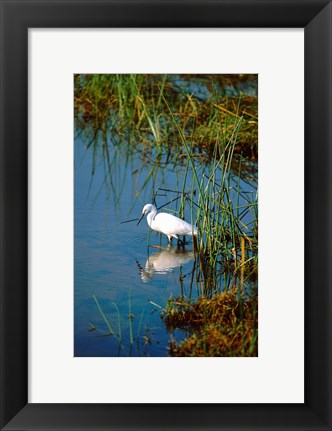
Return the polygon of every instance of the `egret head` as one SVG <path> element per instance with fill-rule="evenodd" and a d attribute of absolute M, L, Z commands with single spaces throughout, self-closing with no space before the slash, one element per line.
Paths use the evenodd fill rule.
<path fill-rule="evenodd" d="M 157 211 L 156 207 L 152 204 L 146 204 L 143 208 L 142 213 L 138 221 L 137 225 L 139 224 L 144 216 L 144 215 L 148 214 L 148 213 L 153 211 L 157 212 Z"/>

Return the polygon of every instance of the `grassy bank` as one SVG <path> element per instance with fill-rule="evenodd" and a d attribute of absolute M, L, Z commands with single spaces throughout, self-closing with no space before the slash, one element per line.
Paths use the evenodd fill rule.
<path fill-rule="evenodd" d="M 220 293 L 211 298 L 201 297 L 194 301 L 189 301 L 180 297 L 169 300 L 162 316 L 168 330 L 181 329 L 189 333 L 186 339 L 178 344 L 175 340 L 170 341 L 169 350 L 170 356 L 258 356 L 258 304 L 257 297 L 247 297 L 239 296 L 236 288 L 232 290 Z"/>
<path fill-rule="evenodd" d="M 89 125 L 98 130 L 106 129 L 116 132 L 121 142 L 125 141 L 140 148 L 143 154 L 148 157 L 151 151 L 163 147 L 163 151 L 169 151 L 182 144 L 177 128 L 170 124 L 164 100 L 168 101 L 180 130 L 191 142 L 191 146 L 196 159 L 209 160 L 215 156 L 215 145 L 227 142 L 231 139 L 235 124 L 242 118 L 241 127 L 238 131 L 238 136 L 235 153 L 250 161 L 257 161 L 258 149 L 258 106 L 257 95 L 244 90 L 258 80 L 256 75 L 204 75 L 199 86 L 190 87 L 190 77 L 182 75 L 75 75 L 74 84 L 74 101 L 75 117 L 81 126 Z M 243 83 L 246 76 L 247 87 Z M 219 156 L 224 148 L 220 148 Z"/>

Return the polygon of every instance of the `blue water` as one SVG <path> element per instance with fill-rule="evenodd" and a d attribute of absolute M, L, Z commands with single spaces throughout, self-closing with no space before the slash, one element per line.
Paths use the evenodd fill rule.
<path fill-rule="evenodd" d="M 143 355 L 158 356 L 165 356 L 169 335 L 162 324 L 159 306 L 164 306 L 171 295 L 176 296 L 181 294 L 179 277 L 191 272 L 193 264 L 193 254 L 190 246 L 183 252 L 178 252 L 177 247 L 167 249 L 166 238 L 162 242 L 162 249 L 147 247 L 148 229 L 145 219 L 138 227 L 137 222 L 121 223 L 131 218 L 138 218 L 142 212 L 144 195 L 135 201 L 137 178 L 132 174 L 137 163 L 132 163 L 126 168 L 123 160 L 119 162 L 117 179 L 123 188 L 118 202 L 114 203 L 114 194 L 109 195 L 105 183 L 103 162 L 98 163 L 91 183 L 92 151 L 84 149 L 84 141 L 80 139 L 75 142 L 75 217 L 74 224 L 75 240 L 74 266 L 75 300 L 75 356 L 139 356 Z M 99 310 L 93 295 L 97 298 L 98 302 L 117 336 L 108 336 L 109 330 Z M 160 237 L 152 233 L 149 239 L 150 244 L 160 245 Z M 182 292 L 187 290 L 186 295 L 190 295 L 186 280 L 182 284 Z M 132 328 L 132 339 L 130 335 L 130 321 Z M 186 334 L 178 333 L 177 337 L 182 337 Z"/>
<path fill-rule="evenodd" d="M 140 193 L 141 187 L 151 169 L 150 165 L 143 166 L 138 155 L 128 155 L 109 143 L 112 159 L 116 161 L 110 177 L 106 173 L 104 156 L 97 155 L 93 164 L 93 148 L 85 149 L 88 143 L 82 134 L 75 142 L 75 158 L 74 273 L 75 334 L 74 347 L 75 356 L 166 356 L 168 343 L 171 335 L 179 341 L 184 338 L 186 334 L 178 330 L 172 335 L 167 332 L 160 316 L 160 312 L 169 298 L 181 295 L 187 297 L 198 296 L 200 286 L 193 282 L 194 254 L 190 242 L 184 250 L 178 250 L 175 242 L 172 248 L 167 248 L 167 238 L 150 231 L 145 218 L 137 227 L 137 221 L 123 222 L 132 219 L 138 219 L 144 204 L 150 202 L 153 193 L 157 187 L 176 189 L 184 176 L 184 168 L 168 166 L 156 170 Z M 158 207 L 175 197 L 166 192 L 160 192 L 157 197 Z M 251 185 L 244 183 L 240 185 L 244 193 L 255 192 Z M 110 331 L 96 302 L 95 297 L 115 334 L 110 336 Z M 190 213 L 186 212 L 185 217 L 191 223 Z M 92 165 L 96 165 L 92 176 Z M 173 208 L 174 204 L 169 204 L 167 208 Z"/>

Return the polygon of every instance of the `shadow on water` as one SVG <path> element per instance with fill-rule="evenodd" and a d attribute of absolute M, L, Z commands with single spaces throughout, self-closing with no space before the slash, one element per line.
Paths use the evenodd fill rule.
<path fill-rule="evenodd" d="M 218 304 L 231 304 L 242 323 L 242 338 L 247 350 L 239 348 L 241 340 L 237 338 L 236 351 L 223 347 L 220 351 L 229 356 L 257 355 L 257 314 L 248 302 L 252 297 L 257 307 L 257 275 L 258 261 L 257 224 L 257 171 L 255 137 L 250 135 L 248 148 L 240 142 L 257 127 L 257 87 L 252 86 L 244 96 L 245 82 L 242 77 L 236 85 L 229 76 L 225 92 L 217 91 L 210 78 L 181 76 L 170 79 L 158 75 L 152 95 L 144 91 L 144 75 L 126 81 L 123 76 L 109 80 L 85 75 L 74 78 L 80 89 L 75 91 L 75 207 L 74 302 L 75 306 L 74 341 L 75 356 L 160 356 L 189 354 L 188 346 L 181 352 L 180 343 L 194 336 L 202 338 L 195 328 L 185 324 L 165 324 L 181 307 L 181 312 L 201 300 L 219 301 L 219 294 L 226 294 Z M 136 222 L 146 202 L 199 226 L 198 244 L 188 243 L 185 247 L 167 246 L 167 238 L 150 230 L 145 221 L 136 227 Z M 117 112 L 103 99 L 98 99 L 98 81 L 109 84 L 109 97 L 118 100 L 121 106 Z M 203 349 L 201 345 L 193 351 L 193 355 L 218 355 L 218 351 L 206 349 L 206 340 Z M 81 89 L 92 83 L 96 100 L 83 98 Z M 167 113 L 167 101 L 162 98 L 175 94 L 172 109 L 178 114 Z M 132 111 L 128 112 L 129 89 L 134 95 Z M 128 94 L 119 88 L 128 82 Z M 191 143 L 189 147 L 183 144 L 184 139 Z M 204 125 L 198 123 L 207 115 Z M 204 332 L 211 331 L 207 324 Z"/>

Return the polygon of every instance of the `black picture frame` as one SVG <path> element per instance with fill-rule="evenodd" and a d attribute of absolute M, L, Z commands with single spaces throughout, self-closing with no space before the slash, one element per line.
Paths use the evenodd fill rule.
<path fill-rule="evenodd" d="M 143 430 L 236 429 L 331 430 L 331 339 L 332 296 L 331 291 L 331 46 L 332 41 L 331 0 L 264 0 L 166 1 L 52 0 L 1 0 L 1 268 L 1 430 L 39 430 L 43 429 L 62 430 L 84 429 Z M 28 226 L 28 28 L 39 28 L 177 27 L 187 28 L 220 27 L 255 27 L 304 28 L 305 34 L 305 404 L 68 404 L 28 404 L 28 395 Z M 178 380 L 174 377 L 175 388 Z M 297 250 L 290 250 L 290 255 Z"/>

